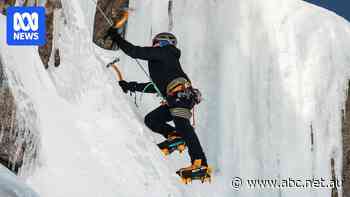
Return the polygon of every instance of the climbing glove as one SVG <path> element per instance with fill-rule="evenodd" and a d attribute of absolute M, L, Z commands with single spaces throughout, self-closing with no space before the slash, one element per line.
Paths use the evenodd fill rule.
<path fill-rule="evenodd" d="M 120 82 L 119 80 L 119 85 L 122 89 L 124 93 L 128 93 L 128 91 L 133 92 L 135 92 L 137 87 L 137 82 L 131 81 L 133 82 L 127 82 L 123 80 L 121 80 Z"/>
<path fill-rule="evenodd" d="M 110 27 L 107 32 L 104 38 L 105 39 L 109 37 L 114 41 L 121 39 L 122 39 L 119 33 L 119 29 L 112 27 Z"/>

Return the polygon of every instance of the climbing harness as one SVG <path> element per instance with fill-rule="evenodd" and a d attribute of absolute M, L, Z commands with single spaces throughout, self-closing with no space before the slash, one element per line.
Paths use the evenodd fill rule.
<path fill-rule="evenodd" d="M 186 79 L 181 77 L 175 79 L 168 84 L 166 90 L 167 88 L 167 93 L 168 97 L 172 97 L 175 98 L 175 102 L 181 102 L 181 99 L 184 99 L 190 103 L 184 104 L 189 106 L 185 107 L 180 107 L 170 108 L 170 113 L 171 111 L 172 115 L 190 119 L 192 115 L 192 126 L 194 127 L 196 126 L 195 115 L 195 105 L 199 104 L 201 101 L 201 94 L 199 90 L 192 87 L 191 83 Z M 190 107 L 192 108 L 192 112 L 191 114 L 191 110 L 186 107 Z"/>

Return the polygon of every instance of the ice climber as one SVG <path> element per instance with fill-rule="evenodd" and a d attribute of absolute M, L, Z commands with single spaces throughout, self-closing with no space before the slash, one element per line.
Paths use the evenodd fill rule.
<path fill-rule="evenodd" d="M 191 110 L 195 104 L 200 103 L 200 94 L 198 90 L 193 88 L 190 80 L 181 67 L 179 60 L 181 52 L 177 47 L 177 39 L 173 34 L 165 32 L 157 34 L 153 39 L 151 47 L 141 47 L 133 45 L 120 36 L 117 29 L 111 28 L 107 34 L 119 47 L 124 53 L 131 57 L 148 61 L 148 66 L 151 82 L 143 83 L 133 82 L 127 82 L 123 80 L 119 81 L 119 85 L 125 93 L 139 91 L 137 92 L 155 93 L 160 92 L 167 102 L 161 105 L 157 108 L 146 115 L 144 121 L 147 126 L 153 131 L 163 136 L 167 139 L 158 145 L 166 155 L 175 150 L 182 152 L 185 146 L 187 146 L 192 165 L 188 167 L 182 168 L 177 172 L 192 172 L 200 170 L 208 170 L 207 160 L 195 131 L 190 122 L 190 119 L 192 115 Z M 174 122 L 175 127 L 167 124 L 170 120 Z"/>

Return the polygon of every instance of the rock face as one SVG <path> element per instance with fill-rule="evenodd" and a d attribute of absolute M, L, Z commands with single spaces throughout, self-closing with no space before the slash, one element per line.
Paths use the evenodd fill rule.
<path fill-rule="evenodd" d="M 16 108 L 15 101 L 9 86 L 8 87 L 7 81 L 1 61 L 0 62 L 0 163 L 12 170 L 12 171 L 17 172 L 23 161 L 23 147 L 16 145 L 16 138 L 15 129 L 16 125 L 15 121 L 16 113 Z"/>
<path fill-rule="evenodd" d="M 18 168 L 22 165 L 23 157 L 23 147 L 16 145 L 16 134 L 14 133 L 15 127 L 15 123 L 14 118 L 16 115 L 16 109 L 13 96 L 9 87 L 1 86 L 0 89 L 0 129 L 1 127 L 0 134 L 0 162 L 7 167 L 15 172 L 18 172 Z"/>
<path fill-rule="evenodd" d="M 51 55 L 52 51 L 53 37 L 53 29 L 54 13 L 53 9 L 48 9 L 47 8 L 46 17 L 46 44 L 42 46 L 38 47 L 38 51 L 41 59 L 46 69 L 47 68 L 49 67 L 49 62 Z M 51 3 L 47 3 L 47 7 L 49 7 L 51 8 Z"/>
<path fill-rule="evenodd" d="M 54 64 L 57 68 L 60 64 L 60 60 L 59 49 L 57 48 L 53 49 L 53 45 L 54 45 L 53 41 L 54 23 L 55 11 L 62 8 L 61 0 L 47 0 L 45 5 L 46 11 L 46 43 L 44 46 L 40 46 L 38 49 L 39 54 L 43 63 L 45 68 L 49 68 L 49 62 L 51 58 L 52 54 L 54 54 Z"/>
<path fill-rule="evenodd" d="M 32 104 L 29 100 L 27 95 L 18 88 L 17 93 L 17 100 L 14 96 L 13 91 L 8 83 L 0 53 L 0 164 L 2 164 L 15 173 L 18 173 L 20 168 L 22 167 L 24 163 L 30 163 L 36 159 L 38 150 L 38 136 L 33 134 L 33 130 L 37 131 L 35 124 L 32 120 L 36 120 L 35 111 Z M 17 0 L 0 0 L 0 12 L 6 15 L 6 8 L 16 4 L 27 6 L 33 6 L 37 4 L 36 0 L 28 1 L 30 0 L 23 1 Z M 20 108 L 16 105 L 19 101 L 23 101 Z M 31 118 L 31 120 L 26 120 L 26 116 Z M 28 114 L 33 114 L 33 116 L 28 116 Z"/>
<path fill-rule="evenodd" d="M 16 1 L 17 0 L 1 0 L 0 3 L 0 13 L 4 14 L 6 13 L 6 9 L 8 6 L 12 6 L 15 5 Z"/>
<path fill-rule="evenodd" d="M 116 46 L 113 45 L 112 40 L 107 38 L 107 39 L 104 38 L 108 29 L 110 28 L 110 24 L 106 21 L 106 17 L 111 21 L 109 22 L 115 23 L 116 21 L 120 21 L 123 16 L 123 12 L 127 11 L 127 10 L 129 6 L 129 0 L 98 0 L 98 4 L 99 8 L 96 9 L 94 27 L 93 38 L 93 42 L 97 44 L 99 46 L 105 49 L 111 50 L 112 49 L 116 49 Z M 127 23 L 125 23 L 119 30 L 121 35 L 124 37 L 125 36 Z M 101 9 L 102 10 L 104 14 L 101 13 Z"/>
<path fill-rule="evenodd" d="M 0 59 L 0 163 L 2 164 L 14 172 L 17 173 L 24 163 L 30 163 L 36 160 L 38 152 L 38 138 L 36 126 L 34 122 L 36 119 L 36 114 L 32 104 L 24 93 L 18 95 L 18 99 L 15 98 L 12 90 L 8 83 L 1 57 Z M 17 105 L 18 101 L 23 101 L 20 108 Z M 28 114 L 33 114 L 29 116 Z"/>

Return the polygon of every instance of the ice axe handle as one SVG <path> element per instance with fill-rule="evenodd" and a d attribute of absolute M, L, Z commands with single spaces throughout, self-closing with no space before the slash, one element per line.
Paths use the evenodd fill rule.
<path fill-rule="evenodd" d="M 129 17 L 128 11 L 122 11 L 122 15 L 121 19 L 116 22 L 114 26 L 114 28 L 118 28 L 117 29 L 122 27 L 126 22 L 128 19 L 128 15 Z"/>
<path fill-rule="evenodd" d="M 117 62 L 114 63 L 112 62 L 108 64 L 107 67 L 111 67 L 115 70 L 119 81 L 125 80 L 124 79 L 121 72 L 116 63 Z"/>

